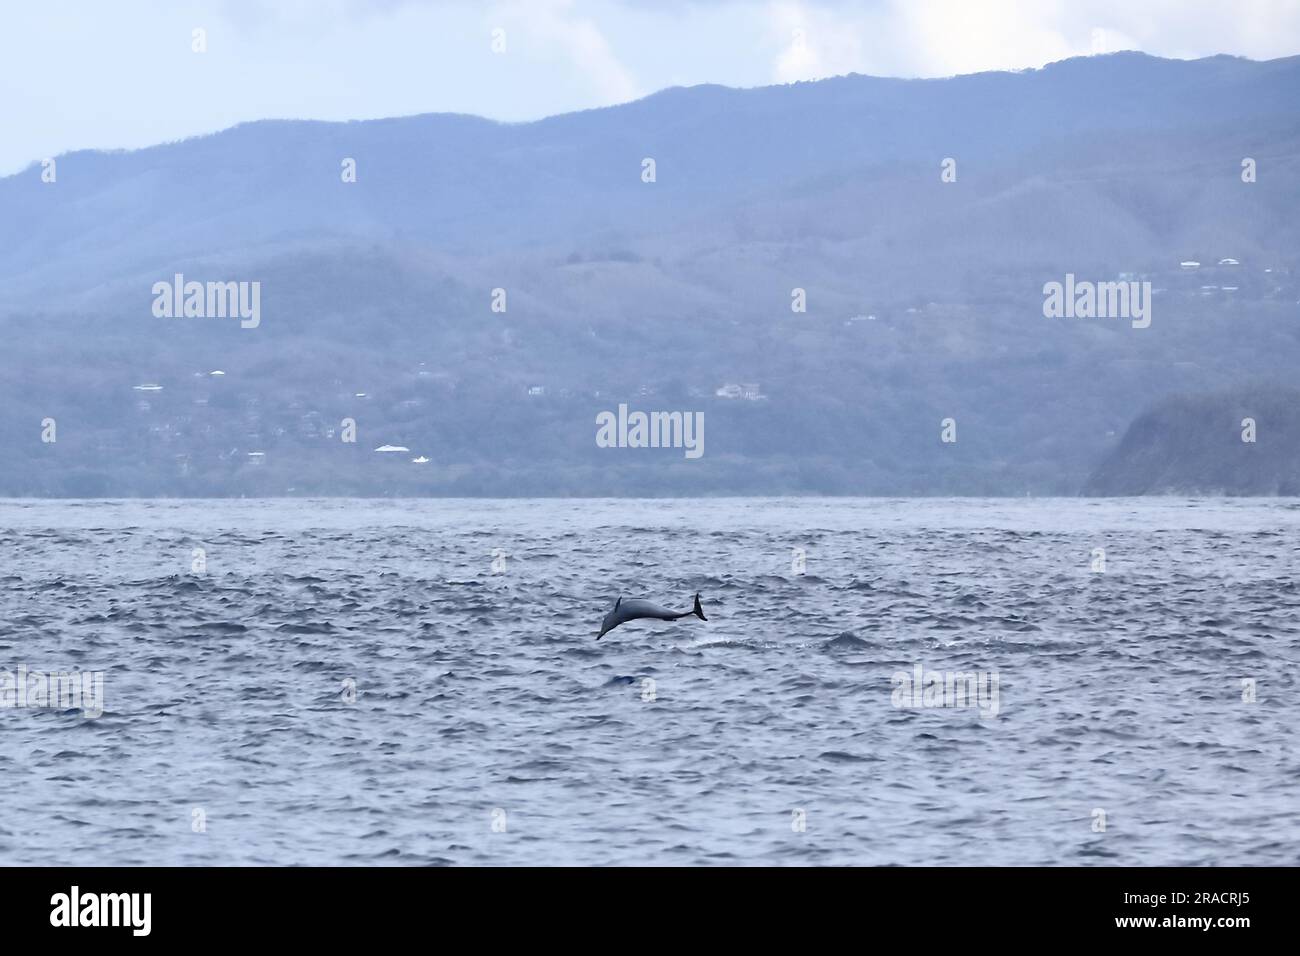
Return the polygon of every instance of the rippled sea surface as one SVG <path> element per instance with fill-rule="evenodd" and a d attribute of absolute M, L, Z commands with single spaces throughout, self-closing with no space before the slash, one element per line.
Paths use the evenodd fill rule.
<path fill-rule="evenodd" d="M 1300 694 L 1300 503 L 1293 500 L 1032 500 L 734 499 L 726 500 L 0 502 L 0 671 L 104 671 L 103 716 L 57 707 L 0 708 L 0 864 L 1295 864 L 1300 862 Z M 997 715 L 961 706 L 896 707 L 894 675 L 917 667 L 998 676 Z M 698 589 L 709 621 L 631 622 L 595 642 L 600 620 L 620 593 L 685 610 Z"/>

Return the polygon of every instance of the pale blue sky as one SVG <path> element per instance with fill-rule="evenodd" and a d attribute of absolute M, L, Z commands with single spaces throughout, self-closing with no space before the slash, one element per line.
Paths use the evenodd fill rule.
<path fill-rule="evenodd" d="M 252 0 L 48 0 L 17 4 L 5 1 L 0 18 L 0 176 L 40 159 L 77 148 L 137 148 L 267 117 L 350 119 L 452 110 L 513 121 L 621 102 L 670 86 L 711 82 L 750 87 L 855 72 L 897 76 L 939 76 L 993 69 L 1032 67 L 1074 55 L 1128 48 L 1181 58 L 1228 53 L 1263 59 L 1300 53 L 1300 0 L 839 0 Z M 207 53 L 192 52 L 192 30 L 206 29 Z M 492 30 L 504 30 L 505 52 L 492 52 Z"/>

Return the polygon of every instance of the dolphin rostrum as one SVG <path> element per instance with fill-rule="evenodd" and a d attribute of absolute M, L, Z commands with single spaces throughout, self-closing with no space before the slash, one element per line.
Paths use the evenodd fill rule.
<path fill-rule="evenodd" d="M 699 592 L 695 594 L 692 611 L 673 612 L 645 600 L 631 600 L 624 602 L 620 596 L 611 612 L 605 614 L 597 640 L 621 624 L 632 620 L 646 618 L 670 621 L 693 615 L 702 620 L 707 620 L 702 609 Z"/>

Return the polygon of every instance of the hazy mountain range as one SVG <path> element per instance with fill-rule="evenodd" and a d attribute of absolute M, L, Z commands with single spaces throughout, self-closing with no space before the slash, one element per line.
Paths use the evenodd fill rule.
<path fill-rule="evenodd" d="M 40 164 L 0 181 L 0 317 L 7 347 L 0 363 L 1 494 L 679 494 L 716 493 L 1010 494 L 1174 488 L 1169 475 L 1129 485 L 1105 477 L 1131 421 L 1170 395 L 1258 388 L 1293 381 L 1300 353 L 1300 108 L 1300 57 L 1258 63 L 1224 56 L 1185 63 L 1130 53 L 1065 61 L 1039 70 L 928 81 L 847 77 L 763 89 L 675 88 L 634 103 L 515 125 L 445 114 L 353 123 L 266 121 L 144 151 L 57 156 L 54 183 Z M 596 415 L 619 408 L 705 413 L 705 454 L 688 460 L 678 448 L 597 448 Z M 1043 285 L 1070 274 L 1087 281 L 1150 282 L 1151 327 L 1118 318 L 1045 319 Z M 180 273 L 188 280 L 260 283 L 260 322 L 155 316 L 153 285 Z M 1272 494 L 1285 485 L 1251 478 L 1248 491 Z M 342 442 L 344 418 L 356 420 L 358 442 Z M 807 312 L 791 311 L 793 289 L 806 290 Z M 506 312 L 492 311 L 494 289 L 505 289 Z M 942 181 L 943 160 L 955 160 L 956 182 Z M 1252 159 L 1257 181 L 1242 182 L 1243 159 Z M 955 442 L 941 441 L 944 419 L 955 421 Z M 354 159 L 356 183 L 340 173 Z"/>
<path fill-rule="evenodd" d="M 1091 495 L 1206 494 L 1300 496 L 1300 390 L 1289 388 L 1252 388 L 1223 393 L 1171 397 L 1136 419 L 1115 451 L 1109 455 L 1085 486 L 1084 493 Z"/>

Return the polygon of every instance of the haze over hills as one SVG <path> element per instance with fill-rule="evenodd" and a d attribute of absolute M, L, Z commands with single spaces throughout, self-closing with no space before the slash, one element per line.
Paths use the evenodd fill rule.
<path fill-rule="evenodd" d="M 1104 461 L 1085 486 L 1084 494 L 1099 496 L 1131 496 L 1153 494 L 1202 495 L 1269 495 L 1300 496 L 1300 390 L 1276 386 L 1241 389 L 1227 392 L 1170 397 L 1136 419 L 1117 448 Z"/>
<path fill-rule="evenodd" d="M 753 90 L 675 88 L 631 104 L 515 125 L 446 114 L 339 124 L 271 120 L 128 154 L 81 152 L 57 158 L 57 182 L 42 182 L 40 165 L 0 181 L 0 320 L 5 326 L 0 494 L 72 494 L 1068 494 L 1077 492 L 1139 411 L 1169 395 L 1292 380 L 1299 355 L 1300 57 L 1258 63 L 1224 56 L 1190 62 L 1117 54 L 1056 63 L 1041 70 L 924 81 L 852 77 Z M 705 412 L 705 455 L 688 461 L 679 449 L 598 449 L 594 416 L 623 402 L 635 409 Z M 179 273 L 188 279 L 261 282 L 261 324 L 243 329 L 236 319 L 155 317 L 152 286 Z M 1044 282 L 1081 279 L 1151 281 L 1153 320 L 1044 318 Z M 342 419 L 357 420 L 358 443 L 340 442 Z M 794 288 L 806 289 L 807 313 L 790 311 Z M 944 418 L 956 420 L 956 443 L 940 442 Z M 41 442 L 44 418 L 57 421 L 57 442 Z M 357 182 L 341 181 L 343 159 L 356 159 Z M 943 159 L 955 159 L 956 182 L 940 181 Z M 1244 157 L 1256 161 L 1257 182 L 1242 182 Z M 495 288 L 507 290 L 506 312 L 491 311 Z M 655 159 L 656 182 L 641 181 L 644 158 Z M 375 453 L 385 443 L 411 453 Z"/>

